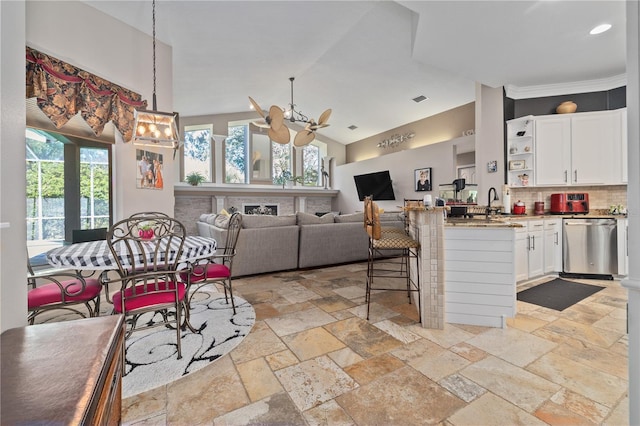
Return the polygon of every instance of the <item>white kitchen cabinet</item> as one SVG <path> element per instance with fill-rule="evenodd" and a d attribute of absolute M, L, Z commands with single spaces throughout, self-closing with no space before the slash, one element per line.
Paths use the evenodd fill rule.
<path fill-rule="evenodd" d="M 516 255 L 515 260 L 515 267 L 516 283 L 528 279 L 528 232 L 526 226 L 522 228 L 515 228 L 515 251 Z"/>
<path fill-rule="evenodd" d="M 623 155 L 622 110 L 612 110 L 560 115 L 540 116 L 534 118 L 534 149 L 535 159 L 534 164 L 535 186 L 569 185 L 620 184 L 622 180 L 621 158 Z"/>
<path fill-rule="evenodd" d="M 522 221 L 523 228 L 516 228 L 515 242 L 516 258 L 516 281 L 521 281 L 543 275 L 544 271 L 544 228 L 542 220 L 531 220 L 527 221 Z"/>
<path fill-rule="evenodd" d="M 513 187 L 519 187 L 533 185 L 534 181 L 534 131 L 533 116 L 527 116 L 516 119 L 507 122 L 507 164 L 506 162 L 508 184 Z"/>
<path fill-rule="evenodd" d="M 553 219 L 544 219 L 544 273 L 562 272 L 562 219 L 558 218 Z"/>

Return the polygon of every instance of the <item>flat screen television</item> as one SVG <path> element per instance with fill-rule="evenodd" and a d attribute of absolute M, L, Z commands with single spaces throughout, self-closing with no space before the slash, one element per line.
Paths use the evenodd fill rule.
<path fill-rule="evenodd" d="M 373 201 L 384 200 L 395 200 L 395 197 L 389 171 L 383 171 L 353 176 L 360 201 L 363 201 L 365 196 L 372 196 Z"/>

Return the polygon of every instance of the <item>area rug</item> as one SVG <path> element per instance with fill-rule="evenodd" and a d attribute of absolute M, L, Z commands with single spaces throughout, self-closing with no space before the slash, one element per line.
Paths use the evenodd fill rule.
<path fill-rule="evenodd" d="M 247 301 L 238 297 L 234 298 L 237 312 L 234 316 L 231 304 L 227 304 L 223 294 L 199 291 L 195 296 L 198 300 L 192 302 L 190 323 L 198 331 L 194 333 L 188 330 L 182 332 L 181 344 L 182 358 L 177 360 L 176 331 L 162 326 L 146 330 L 132 333 L 126 341 L 125 375 L 122 382 L 123 399 L 166 384 L 192 373 L 210 364 L 235 348 L 249 333 L 255 322 L 255 311 Z M 152 314 L 146 314 L 147 318 L 142 318 L 138 321 L 153 321 Z"/>
<path fill-rule="evenodd" d="M 603 289 L 605 287 L 579 283 L 557 278 L 552 280 L 517 293 L 517 300 L 560 311 L 562 311 L 591 295 Z"/>

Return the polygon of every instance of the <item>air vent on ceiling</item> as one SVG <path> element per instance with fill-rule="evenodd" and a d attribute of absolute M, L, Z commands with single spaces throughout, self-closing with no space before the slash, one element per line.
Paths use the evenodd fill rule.
<path fill-rule="evenodd" d="M 419 103 L 423 101 L 428 99 L 429 98 L 423 95 L 421 95 L 412 99 L 414 102 Z"/>
<path fill-rule="evenodd" d="M 357 126 L 353 125 L 352 125 L 348 127 L 350 130 L 354 130 L 358 128 Z"/>

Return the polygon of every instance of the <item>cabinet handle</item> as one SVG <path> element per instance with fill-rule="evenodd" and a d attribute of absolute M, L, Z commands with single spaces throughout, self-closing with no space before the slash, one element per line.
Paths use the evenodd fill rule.
<path fill-rule="evenodd" d="M 574 183 L 577 183 L 578 182 L 577 175 L 577 170 L 578 169 L 574 170 Z"/>
<path fill-rule="evenodd" d="M 527 236 L 527 250 L 530 251 L 531 249 L 531 236 Z"/>
<path fill-rule="evenodd" d="M 557 245 L 558 245 L 559 242 L 558 235 L 559 237 L 558 232 L 555 232 L 554 235 L 554 244 Z"/>
<path fill-rule="evenodd" d="M 535 236 L 533 236 L 531 237 L 532 241 L 532 250 L 535 251 Z"/>
<path fill-rule="evenodd" d="M 567 183 L 568 176 L 568 172 L 566 169 L 564 172 L 564 182 Z"/>

